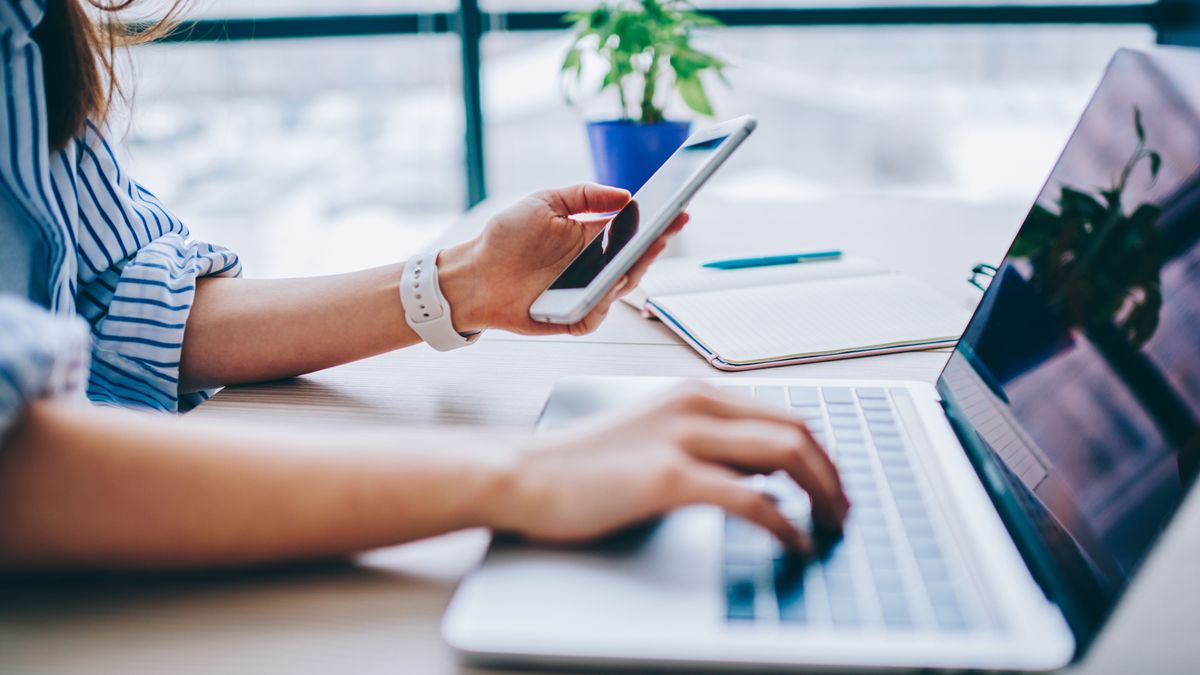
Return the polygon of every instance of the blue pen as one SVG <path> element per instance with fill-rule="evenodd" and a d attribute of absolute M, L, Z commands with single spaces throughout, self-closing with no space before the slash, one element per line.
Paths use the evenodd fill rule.
<path fill-rule="evenodd" d="M 723 260 L 704 263 L 703 267 L 708 268 L 726 270 L 779 265 L 836 260 L 841 258 L 842 252 L 837 250 L 748 258 Z"/>

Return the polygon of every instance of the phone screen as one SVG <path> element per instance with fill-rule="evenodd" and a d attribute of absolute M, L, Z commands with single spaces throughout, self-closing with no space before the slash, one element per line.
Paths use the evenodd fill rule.
<path fill-rule="evenodd" d="M 550 289 L 585 289 L 616 257 L 624 248 L 637 239 L 640 231 L 644 237 L 654 235 L 640 227 L 645 217 L 653 218 L 668 207 L 677 196 L 729 136 L 726 135 L 684 146 L 635 194 L 631 202 L 614 217 L 600 234 L 594 238 L 550 287 Z"/>

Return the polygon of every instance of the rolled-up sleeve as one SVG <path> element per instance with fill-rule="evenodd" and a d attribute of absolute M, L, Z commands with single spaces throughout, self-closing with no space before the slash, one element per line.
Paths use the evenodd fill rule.
<path fill-rule="evenodd" d="M 12 424 L 30 401 L 43 398 L 71 396 L 81 396 L 87 377 L 90 339 L 87 324 L 75 317 L 53 315 L 21 298 L 10 295 L 0 295 L 0 446 L 5 439 Z"/>
<path fill-rule="evenodd" d="M 181 392 L 179 386 L 180 364 L 185 328 L 195 295 L 197 279 L 207 276 L 241 276 L 239 257 L 227 249 L 191 239 L 185 225 L 150 192 L 123 172 L 112 149 L 96 127 L 91 125 L 79 142 L 74 191 L 78 194 L 80 281 L 76 299 L 78 310 L 90 322 L 94 338 L 88 394 L 93 401 L 168 411 L 186 410 L 205 400 L 212 392 Z"/>

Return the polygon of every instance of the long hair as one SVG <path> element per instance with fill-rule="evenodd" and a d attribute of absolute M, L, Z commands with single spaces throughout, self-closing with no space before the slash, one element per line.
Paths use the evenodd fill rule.
<path fill-rule="evenodd" d="M 172 30 L 187 0 L 173 0 L 155 22 L 131 27 L 118 16 L 140 0 L 47 0 L 44 20 L 32 34 L 42 53 L 49 144 L 51 149 L 61 149 L 82 132 L 88 119 L 98 124 L 104 121 L 114 100 L 125 93 L 116 75 L 117 50 L 126 46 L 154 40 Z"/>

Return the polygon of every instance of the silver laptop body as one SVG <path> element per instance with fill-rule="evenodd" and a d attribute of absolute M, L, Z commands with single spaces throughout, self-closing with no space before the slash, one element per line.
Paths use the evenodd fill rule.
<path fill-rule="evenodd" d="M 915 382 L 720 377 L 710 382 L 804 418 L 834 458 L 854 505 L 843 538 L 821 559 L 802 565 L 783 554 L 766 533 L 710 507 L 691 507 L 592 546 L 556 549 L 499 541 L 457 592 L 442 624 L 445 641 L 470 661 L 498 664 L 873 669 L 916 668 L 1046 670 L 1059 668 L 1083 653 L 1190 487 L 1200 451 L 1200 390 L 1200 342 L 1188 318 L 1200 314 L 1200 58 L 1184 51 L 1120 51 L 936 386 Z M 559 381 L 538 425 L 549 428 L 636 398 L 653 399 L 675 383 L 669 378 L 580 378 Z M 1077 203 L 1101 203 L 1103 182 L 1139 151 L 1159 156 L 1136 165 L 1109 216 L 1096 215 L 1092 234 L 1136 228 L 1155 243 L 1109 258 L 1086 237 L 1075 255 L 1046 255 L 1064 240 L 1045 233 L 1078 224 Z M 1124 313 L 1097 314 L 1107 304 L 1079 294 L 1104 287 L 1113 269 L 1127 270 L 1130 256 L 1153 261 L 1159 306 L 1133 293 Z M 807 519 L 807 500 L 795 485 L 777 475 L 753 478 L 798 523 Z M 1062 273 L 1083 256 L 1092 256 L 1087 279 Z M 1131 324 L 1129 311 L 1146 302 Z"/>

